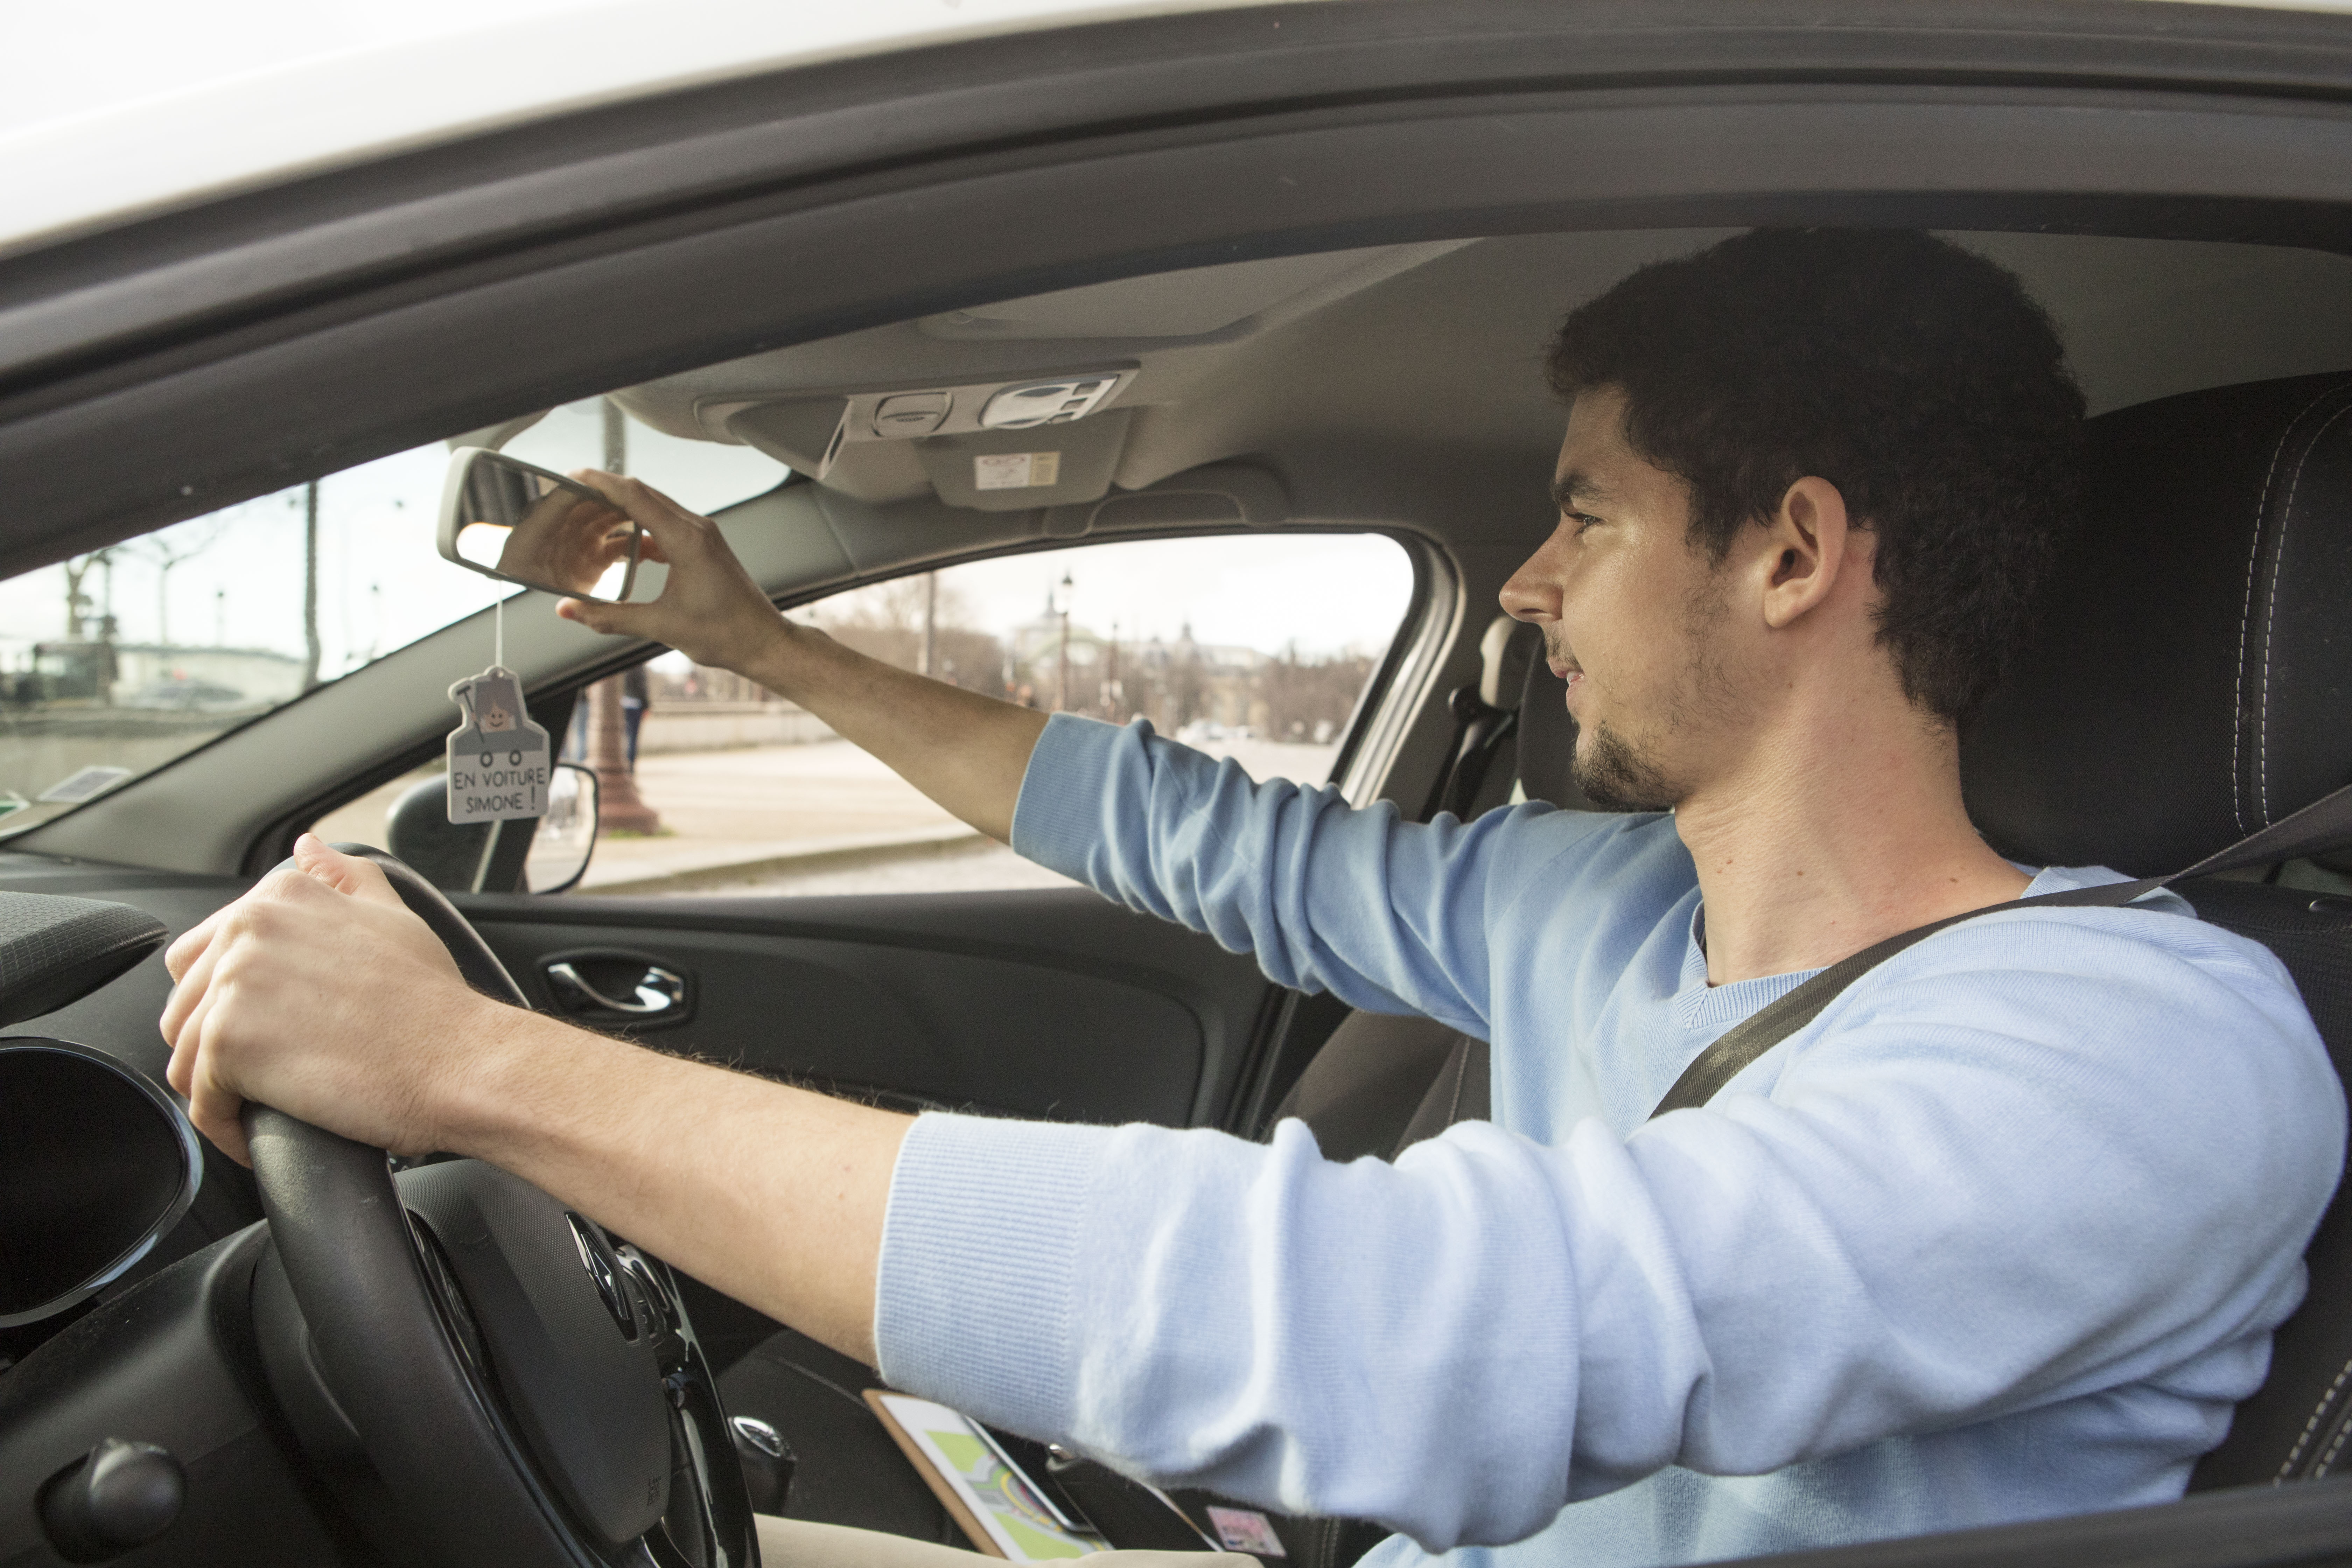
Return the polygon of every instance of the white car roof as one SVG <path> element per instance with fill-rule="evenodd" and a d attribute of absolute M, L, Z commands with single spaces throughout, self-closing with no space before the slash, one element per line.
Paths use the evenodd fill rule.
<path fill-rule="evenodd" d="M 1097 20 L 1279 4 L 1342 3 L 1337 0 L 152 0 L 104 5 L 17 5 L 9 13 L 11 56 L 20 66 L 0 107 L 0 256 L 168 208 L 564 111 L 830 59 Z M 2260 8 L 2352 11 L 2352 0 L 2230 0 Z"/>
<path fill-rule="evenodd" d="M 1269 0 L 243 0 L 194 6 L 178 0 L 133 0 L 110 6 L 21 5 L 9 11 L 10 52 L 20 67 L 0 108 L 0 256 L 149 213 L 564 111 L 831 59 L 1097 20 L 1229 8 Z"/>

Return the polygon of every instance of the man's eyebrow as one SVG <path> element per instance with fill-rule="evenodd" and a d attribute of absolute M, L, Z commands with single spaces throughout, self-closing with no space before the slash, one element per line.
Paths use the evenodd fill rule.
<path fill-rule="evenodd" d="M 1555 477 L 1550 489 L 1551 497 L 1559 510 L 1567 510 L 1580 498 L 1588 503 L 1604 502 L 1612 498 L 1612 492 L 1583 470 L 1572 469 Z"/>

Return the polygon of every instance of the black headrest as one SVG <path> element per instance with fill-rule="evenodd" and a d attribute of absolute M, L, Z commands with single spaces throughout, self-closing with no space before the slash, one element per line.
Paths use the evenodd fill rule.
<path fill-rule="evenodd" d="M 1552 674 L 1540 657 L 1531 660 L 1519 704 L 1517 726 L 1517 768 L 1522 791 L 1528 799 L 1570 806 L 1580 804 L 1581 795 L 1572 782 L 1572 759 L 1577 728 L 1565 705 L 1566 682 Z"/>
<path fill-rule="evenodd" d="M 1963 742 L 1963 778 L 1969 812 L 1993 846 L 2029 864 L 2104 864 L 2140 876 L 2177 870 L 2352 780 L 2352 373 L 2259 383 L 2174 396 L 2092 420 L 2085 523 L 2061 558 L 2037 627 L 2008 679 Z"/>

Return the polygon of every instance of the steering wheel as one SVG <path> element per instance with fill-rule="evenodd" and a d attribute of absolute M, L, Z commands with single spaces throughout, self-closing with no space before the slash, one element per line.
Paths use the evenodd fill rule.
<path fill-rule="evenodd" d="M 308 1396 L 310 1413 L 356 1442 L 382 1490 L 342 1474 L 347 1502 L 389 1561 L 404 1561 L 418 1545 L 449 1565 L 521 1568 L 758 1568 L 751 1504 L 715 1384 L 670 1270 L 520 1179 L 477 1160 L 446 1160 L 394 1173 L 386 1154 L 266 1107 L 247 1105 L 244 1122 L 277 1259 L 308 1337 L 302 1355 L 327 1397 Z M 434 930 L 476 990 L 521 1007 L 530 1005 L 494 952 L 440 891 L 404 863 L 368 846 L 337 845 L 378 865 L 406 905 Z M 306 1400 L 279 1390 L 292 1417 Z M 331 1481 L 350 1467 L 321 1464 Z"/>

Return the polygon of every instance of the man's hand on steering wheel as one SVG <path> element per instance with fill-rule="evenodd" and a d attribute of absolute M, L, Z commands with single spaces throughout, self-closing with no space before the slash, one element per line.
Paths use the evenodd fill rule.
<path fill-rule="evenodd" d="M 177 985 L 159 1022 L 172 1053 L 168 1081 L 190 1100 L 190 1116 L 200 1131 L 239 1163 L 251 1163 L 238 1114 L 248 1098 L 395 1154 L 450 1147 L 448 1114 L 512 1022 L 529 1017 L 469 989 L 444 944 L 404 906 L 377 867 L 305 835 L 297 842 L 294 867 L 276 871 L 171 944 L 164 961 Z"/>
<path fill-rule="evenodd" d="M 189 1099 L 196 1126 L 232 1157 L 251 1163 L 239 1111 L 248 1100 L 343 1137 L 396 1153 L 467 1153 L 500 1166 L 728 1293 L 848 1353 L 871 1359 L 875 1283 L 889 1178 L 909 1118 L 648 1050 L 482 996 L 468 986 L 440 937 L 404 904 L 377 867 L 304 835 L 294 861 L 178 940 L 165 960 L 179 984 L 159 1024 L 173 1052 L 168 1079 Z"/>

